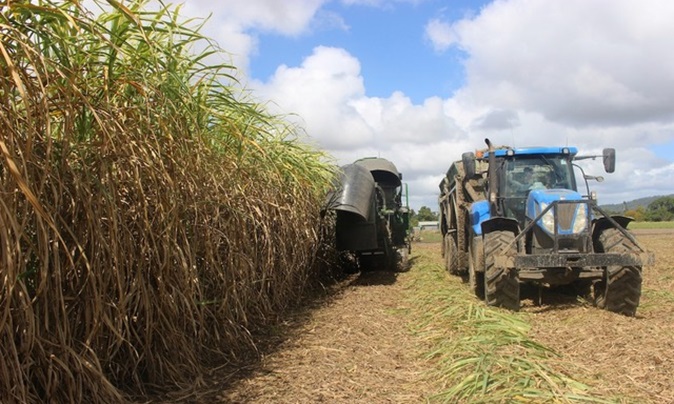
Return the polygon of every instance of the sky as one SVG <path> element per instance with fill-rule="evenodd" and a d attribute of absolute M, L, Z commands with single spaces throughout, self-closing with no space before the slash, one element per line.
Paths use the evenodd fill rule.
<path fill-rule="evenodd" d="M 208 18 L 201 32 L 215 40 L 238 70 L 237 77 L 272 113 L 286 115 L 305 130 L 302 140 L 330 154 L 340 166 L 368 156 L 389 158 L 403 174 L 413 210 L 425 205 L 437 212 L 438 183 L 453 161 L 460 159 L 462 152 L 485 148 L 485 137 L 496 145 L 525 146 L 577 146 L 581 155 L 598 155 L 606 147 L 616 148 L 616 172 L 605 174 L 599 160 L 580 160 L 587 173 L 604 176 L 605 182 L 590 184 L 598 194 L 600 204 L 619 203 L 643 197 L 674 194 L 674 35 L 674 2 L 667 0 L 201 0 L 185 0 L 181 12 L 187 17 Z"/>

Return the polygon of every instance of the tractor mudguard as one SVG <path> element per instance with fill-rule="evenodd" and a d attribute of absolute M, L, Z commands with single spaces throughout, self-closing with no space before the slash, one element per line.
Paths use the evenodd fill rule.
<path fill-rule="evenodd" d="M 516 237 L 520 231 L 519 225 L 517 220 L 509 218 L 501 217 L 493 217 L 481 223 L 482 234 L 485 235 L 492 232 L 497 230 L 508 231 L 512 232 Z"/>
<path fill-rule="evenodd" d="M 595 242 L 603 231 L 609 228 L 615 227 L 613 223 L 606 217 L 599 217 L 593 221 L 592 238 Z M 633 218 L 619 215 L 614 215 L 616 216 L 611 216 L 612 219 L 625 229 L 627 228 L 628 224 L 634 220 Z"/>

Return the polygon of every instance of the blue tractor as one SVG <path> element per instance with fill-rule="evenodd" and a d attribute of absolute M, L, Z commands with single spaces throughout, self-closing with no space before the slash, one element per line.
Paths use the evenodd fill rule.
<path fill-rule="evenodd" d="M 442 253 L 450 273 L 466 276 L 473 292 L 489 304 L 519 311 L 522 285 L 530 285 L 541 294 L 545 288 L 563 287 L 591 300 L 600 308 L 630 316 L 635 315 L 641 295 L 642 267 L 654 261 L 653 255 L 641 248 L 631 233 L 626 228 L 631 218 L 609 215 L 597 205 L 596 196 L 589 191 L 588 179 L 604 180 L 600 177 L 589 176 L 574 162 L 586 158 L 602 158 L 606 172 L 611 173 L 615 167 L 615 149 L 605 149 L 601 156 L 578 156 L 575 147 L 495 148 L 487 138 L 487 149 L 462 154 L 462 160 L 453 163 L 440 184 L 440 222 L 443 239 Z M 576 179 L 575 172 L 581 173 L 581 184 Z"/>

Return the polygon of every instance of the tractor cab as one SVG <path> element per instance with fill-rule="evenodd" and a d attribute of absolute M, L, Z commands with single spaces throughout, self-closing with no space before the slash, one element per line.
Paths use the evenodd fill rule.
<path fill-rule="evenodd" d="M 503 216 L 517 220 L 522 228 L 526 221 L 526 217 L 532 218 L 536 216 L 536 211 L 526 212 L 531 208 L 535 207 L 535 200 L 528 201 L 531 195 L 545 199 L 564 199 L 569 196 L 569 191 L 576 193 L 576 184 L 573 172 L 572 159 L 576 153 L 576 149 L 566 148 L 530 148 L 528 149 L 515 149 L 499 150 L 495 151 L 497 168 L 496 173 L 499 191 L 497 193 Z"/>

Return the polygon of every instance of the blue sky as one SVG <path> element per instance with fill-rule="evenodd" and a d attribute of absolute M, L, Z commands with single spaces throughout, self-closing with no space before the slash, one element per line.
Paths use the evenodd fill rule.
<path fill-rule="evenodd" d="M 649 149 L 659 158 L 670 161 L 674 161 L 674 140 L 671 140 L 661 144 L 657 144 L 649 146 Z M 665 178 L 662 180 L 674 182 L 674 178 Z"/>
<path fill-rule="evenodd" d="M 373 97 L 387 97 L 396 91 L 402 91 L 416 104 L 431 96 L 448 97 L 464 84 L 465 77 L 462 61 L 466 54 L 458 49 L 451 49 L 445 52 L 435 52 L 424 32 L 424 27 L 431 17 L 440 17 L 450 19 L 458 19 L 468 15 L 476 14 L 486 1 L 457 0 L 450 2 L 435 0 L 417 4 L 401 2 L 381 8 L 364 5 L 345 5 L 338 2 L 329 3 L 321 10 L 322 14 L 333 13 L 341 16 L 347 28 L 317 26 L 312 33 L 291 37 L 270 33 L 260 34 L 258 53 L 251 57 L 250 76 L 263 80 L 271 76 L 279 65 L 299 65 L 304 57 L 315 47 L 320 45 L 345 48 L 360 61 L 362 74 L 367 80 L 367 95 Z"/>
<path fill-rule="evenodd" d="M 306 131 L 302 140 L 327 152 L 340 165 L 368 156 L 381 156 L 394 161 L 409 183 L 412 208 L 428 206 L 436 210 L 437 186 L 447 167 L 465 151 L 483 147 L 486 136 L 495 144 L 523 146 L 574 145 L 583 154 L 599 154 L 604 146 L 617 148 L 617 168 L 614 174 L 603 174 L 599 163 L 584 159 L 583 164 L 589 173 L 605 175 L 607 181 L 593 185 L 603 203 L 617 203 L 647 196 L 674 193 L 674 52 L 674 2 L 667 0 L 475 0 L 185 0 L 182 12 L 186 17 L 209 18 L 201 32 L 217 41 L 237 68 L 239 80 L 275 113 L 286 115 Z"/>

